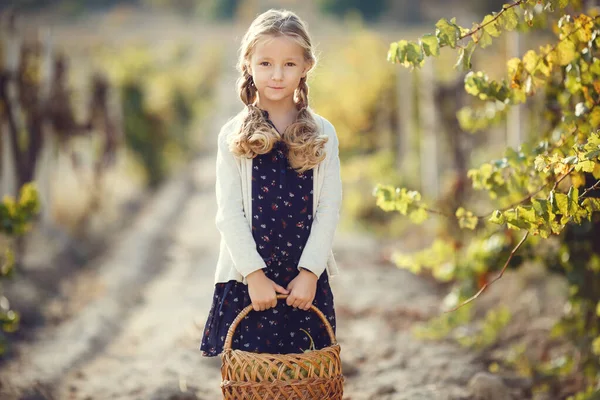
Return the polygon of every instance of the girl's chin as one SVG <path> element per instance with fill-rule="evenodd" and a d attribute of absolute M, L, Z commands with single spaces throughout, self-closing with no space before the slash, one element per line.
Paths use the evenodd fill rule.
<path fill-rule="evenodd" d="M 283 92 L 283 91 L 279 92 L 271 90 L 269 93 L 264 93 L 261 97 L 261 99 L 263 99 L 269 102 L 279 102 L 286 99 L 292 96 L 286 96 Z"/>

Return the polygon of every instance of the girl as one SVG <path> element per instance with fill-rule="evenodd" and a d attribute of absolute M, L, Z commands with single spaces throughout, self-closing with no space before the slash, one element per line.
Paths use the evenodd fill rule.
<path fill-rule="evenodd" d="M 339 272 L 331 249 L 338 219 L 342 193 L 337 135 L 334 128 L 327 120 L 311 111 L 308 106 L 307 73 L 317 64 L 305 23 L 290 11 L 268 10 L 253 21 L 242 41 L 238 65 L 241 75 L 238 81 L 239 94 L 246 108 L 222 127 L 218 139 L 216 189 L 217 206 L 216 225 L 221 235 L 220 251 L 215 274 L 215 287 L 213 301 L 205 327 L 200 348 L 204 356 L 215 356 L 221 353 L 227 332 L 234 319 L 243 308 L 252 303 L 253 310 L 238 326 L 233 337 L 233 348 L 256 352 L 278 354 L 299 353 L 310 348 L 312 339 L 317 350 L 331 344 L 323 323 L 309 308 L 313 304 L 324 313 L 335 331 L 334 301 L 328 279 Z M 279 293 L 289 295 L 285 301 L 276 301 Z"/>

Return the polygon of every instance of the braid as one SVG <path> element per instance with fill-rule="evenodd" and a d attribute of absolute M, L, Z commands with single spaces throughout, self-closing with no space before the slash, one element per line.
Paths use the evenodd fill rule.
<path fill-rule="evenodd" d="M 246 106 L 246 112 L 243 118 L 239 133 L 235 136 L 230 144 L 230 149 L 235 155 L 251 158 L 258 154 L 263 154 L 269 152 L 279 137 L 275 135 L 265 120 L 260 109 L 254 105 L 257 98 L 257 90 L 252 77 L 248 71 L 247 66 L 243 65 L 241 69 L 243 74 L 238 78 L 238 87 L 240 99 Z"/>
<path fill-rule="evenodd" d="M 309 110 L 308 94 L 309 90 L 306 77 L 302 77 L 295 93 L 296 106 L 299 110 L 296 121 L 288 127 L 284 140 L 287 144 L 289 149 L 288 156 L 291 166 L 299 172 L 303 172 L 313 168 L 325 158 L 325 154 L 324 150 L 328 137 L 323 134 L 319 134 L 319 130 L 316 122 Z"/>
<path fill-rule="evenodd" d="M 300 81 L 299 85 L 296 92 L 296 101 L 298 109 L 301 110 L 308 108 L 309 103 L 308 102 L 308 96 L 309 88 L 306 81 L 306 77 L 302 77 Z"/>
<path fill-rule="evenodd" d="M 248 72 L 248 70 L 244 67 L 242 76 L 238 80 L 238 86 L 239 94 L 240 98 L 244 104 L 249 105 L 255 103 L 257 90 L 254 84 L 252 76 Z"/>

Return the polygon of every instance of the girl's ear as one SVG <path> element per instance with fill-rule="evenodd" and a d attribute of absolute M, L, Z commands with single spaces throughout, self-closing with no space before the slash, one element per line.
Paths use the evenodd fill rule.
<path fill-rule="evenodd" d="M 303 70 L 301 77 L 306 79 L 307 73 L 310 69 L 310 66 L 306 66 Z"/>
<path fill-rule="evenodd" d="M 312 63 L 305 63 L 305 66 L 302 75 L 303 78 L 306 78 L 308 71 L 310 71 L 313 66 Z"/>

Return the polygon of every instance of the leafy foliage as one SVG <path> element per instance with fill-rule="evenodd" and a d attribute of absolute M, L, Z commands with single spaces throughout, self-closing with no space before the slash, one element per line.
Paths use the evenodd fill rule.
<path fill-rule="evenodd" d="M 30 229 L 32 220 L 39 211 L 40 206 L 39 197 L 37 190 L 33 184 L 30 183 L 25 185 L 21 188 L 18 200 L 6 195 L 0 205 L 0 234 L 10 237 L 14 237 L 22 235 Z M 3 332 L 13 332 L 18 328 L 19 320 L 19 314 L 10 308 L 10 304 L 7 298 L 2 296 L 2 292 L 0 290 L 0 355 L 4 353 L 7 343 L 6 339 Z M 13 275 L 15 262 L 15 257 L 13 251 L 9 248 L 5 248 L 3 256 L 0 256 L 0 280 L 9 278 Z"/>
<path fill-rule="evenodd" d="M 100 49 L 94 54 L 95 64 L 106 71 L 111 81 L 119 90 L 123 108 L 125 139 L 126 145 L 139 160 L 145 170 L 149 185 L 154 188 L 166 177 L 176 162 L 181 162 L 191 155 L 194 145 L 190 127 L 208 112 L 221 59 L 219 53 L 211 54 L 214 49 L 204 49 L 202 54 L 192 52 L 192 48 L 182 44 L 174 47 L 150 49 L 140 45 L 131 45 L 118 49 Z"/>
<path fill-rule="evenodd" d="M 431 324 L 446 334 L 469 318 L 463 309 L 501 276 L 508 267 L 517 268 L 527 259 L 541 260 L 551 270 L 565 275 L 571 287 L 565 315 L 553 332 L 556 337 L 570 340 L 571 350 L 530 368 L 542 379 L 536 382 L 539 390 L 549 390 L 555 395 L 574 395 L 578 399 L 590 398 L 590 388 L 600 385 L 600 239 L 600 103 L 600 17 L 593 11 L 576 14 L 581 8 L 580 2 L 563 0 L 518 0 L 487 16 L 470 28 L 459 26 L 454 19 L 437 21 L 435 33 L 425 35 L 416 41 L 401 40 L 390 45 L 387 60 L 411 68 L 418 68 L 430 57 L 438 56 L 442 48 L 449 47 L 459 52 L 455 68 L 465 72 L 465 91 L 473 96 L 475 105 L 460 110 L 457 116 L 463 128 L 475 131 L 503 122 L 510 107 L 527 102 L 539 95 L 544 95 L 544 121 L 518 149 L 507 148 L 502 158 L 485 163 L 467 172 L 474 190 L 486 193 L 495 210 L 478 215 L 465 204 L 450 215 L 431 209 L 417 192 L 382 184 L 375 187 L 376 204 L 385 211 L 397 211 L 416 222 L 434 214 L 440 214 L 457 220 L 459 228 L 472 232 L 471 241 L 467 246 L 458 239 L 437 239 L 430 248 L 411 255 L 397 253 L 393 258 L 397 265 L 417 273 L 427 270 L 438 280 L 453 282 L 454 287 L 448 298 L 448 307 L 459 313 L 457 318 L 445 313 Z M 471 71 L 471 59 L 476 49 L 488 47 L 506 31 L 542 28 L 549 25 L 557 38 L 554 42 L 526 52 L 523 57 L 510 59 L 506 66 L 506 78 L 500 81 L 490 79 L 484 71 Z M 462 344 L 479 347 L 489 345 L 510 318 L 504 310 L 489 315 L 478 337 L 457 338 Z M 541 247 L 546 240 L 558 240 L 561 244 L 558 254 L 542 256 Z M 561 381 L 577 379 L 579 394 L 566 393 Z M 564 368 L 550 368 L 562 358 Z"/>

